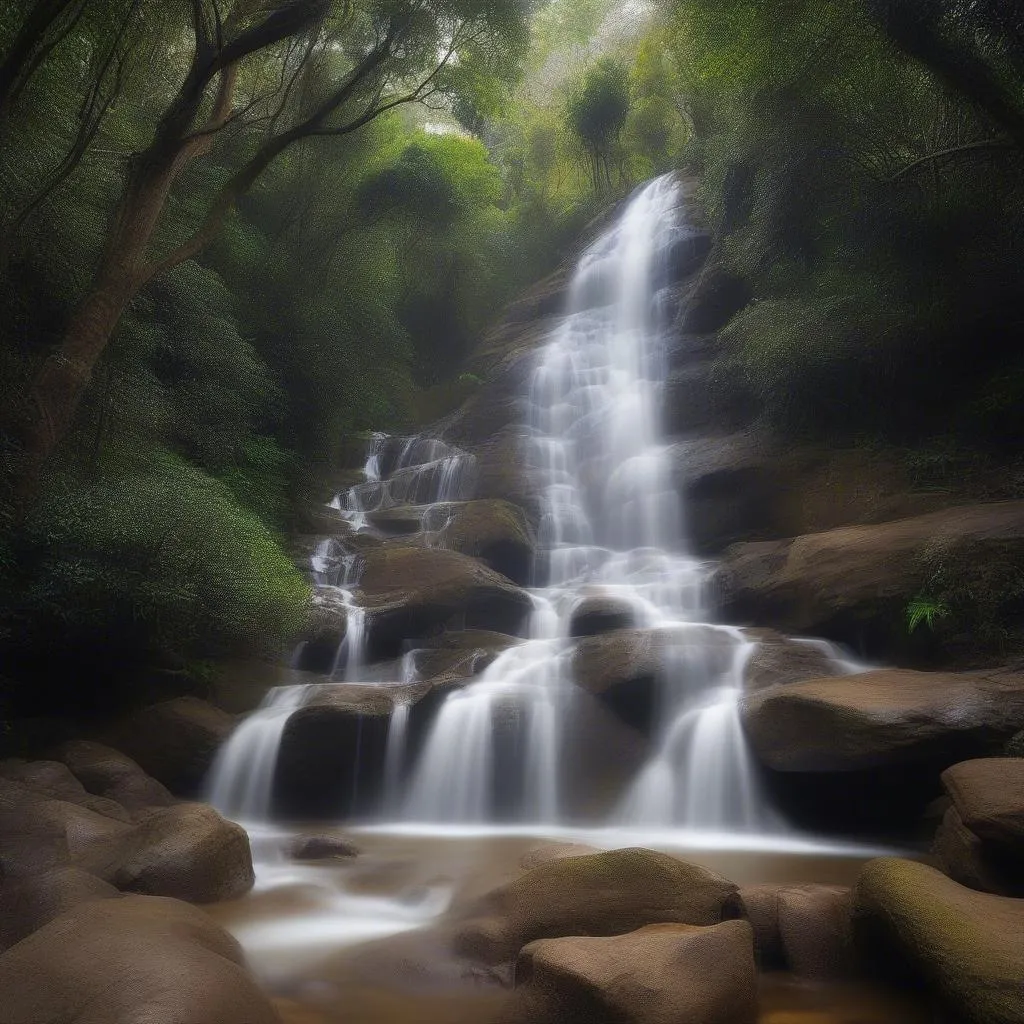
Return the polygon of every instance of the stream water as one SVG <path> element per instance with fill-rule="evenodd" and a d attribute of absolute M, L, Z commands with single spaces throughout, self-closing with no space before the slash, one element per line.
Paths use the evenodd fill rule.
<path fill-rule="evenodd" d="M 745 668 L 757 642 L 739 628 L 715 623 L 704 588 L 711 566 L 686 552 L 686 525 L 662 428 L 661 401 L 670 333 L 660 289 L 668 282 L 667 262 L 693 231 L 680 217 L 680 185 L 666 176 L 638 191 L 615 224 L 582 256 L 570 290 L 566 314 L 537 355 L 525 402 L 524 464 L 540 497 L 540 522 L 526 639 L 500 654 L 476 679 L 450 693 L 439 708 L 415 759 L 409 751 L 409 706 L 398 702 L 389 726 L 379 818 L 361 837 L 375 848 L 413 851 L 374 868 L 328 869 L 295 865 L 283 854 L 286 836 L 268 823 L 278 746 L 289 715 L 318 687 L 279 687 L 235 732 L 217 758 L 209 790 L 214 805 L 251 828 L 259 883 L 246 908 L 224 912 L 258 968 L 281 991 L 324 982 L 328 974 L 314 966 L 352 946 L 422 928 L 445 911 L 497 855 L 495 844 L 511 843 L 518 854 L 538 836 L 612 846 L 679 848 L 739 880 L 850 880 L 861 858 L 873 854 L 796 834 L 774 810 L 762 789 L 741 730 L 739 711 Z M 593 610 L 657 634 L 662 655 L 649 756 L 607 815 L 583 832 L 567 832 L 564 746 L 581 692 L 571 678 L 577 619 Z M 392 514 L 414 523 L 426 544 L 443 547 L 453 504 L 473 497 L 473 457 L 441 441 L 421 437 L 402 441 L 378 435 L 371 444 L 361 482 L 334 500 L 334 507 L 357 534 Z M 358 605 L 359 559 L 328 540 L 314 554 L 313 578 L 348 608 L 348 628 L 329 679 L 357 683 L 373 675 L 363 663 L 366 618 Z M 405 684 L 417 677 L 415 655 L 405 658 L 392 681 Z M 824 645 L 839 672 L 857 669 Z M 857 1020 L 907 1020 L 878 1011 Z M 366 1019 L 429 1019 L 380 1012 Z M 510 727 L 516 756 L 508 758 Z M 498 826 L 499 789 L 505 802 Z"/>

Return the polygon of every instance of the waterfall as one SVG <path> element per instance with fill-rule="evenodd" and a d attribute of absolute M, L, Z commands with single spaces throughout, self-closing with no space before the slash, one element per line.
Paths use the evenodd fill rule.
<path fill-rule="evenodd" d="M 210 772 L 207 799 L 222 814 L 236 819 L 257 822 L 267 821 L 270 816 L 273 786 L 278 754 L 282 735 L 292 712 L 302 705 L 313 687 L 307 686 L 274 687 L 267 695 L 259 708 L 239 725 L 219 751 Z"/>
<path fill-rule="evenodd" d="M 584 598 L 604 597 L 629 610 L 636 626 L 662 631 L 666 637 L 655 751 L 613 816 L 618 824 L 760 831 L 773 826 L 741 733 L 738 707 L 744 667 L 752 646 L 738 629 L 708 624 L 703 590 L 708 566 L 684 551 L 684 519 L 660 425 L 660 398 L 668 330 L 656 290 L 666 253 L 690 230 L 677 219 L 681 190 L 671 176 L 647 184 L 630 202 L 620 219 L 581 259 L 570 290 L 567 316 L 538 354 L 528 393 L 529 433 L 523 458 L 542 499 L 534 610 L 527 643 L 503 654 L 470 686 L 449 696 L 439 713 L 415 771 L 405 810 L 406 820 L 463 822 L 495 820 L 513 794 L 512 816 L 521 821 L 554 823 L 562 816 L 561 741 L 576 690 L 571 678 L 570 618 Z M 510 724 L 515 730 L 515 757 L 499 764 Z"/>
<path fill-rule="evenodd" d="M 686 550 L 686 521 L 662 424 L 661 400 L 672 331 L 661 287 L 668 279 L 668 255 L 694 233 L 679 215 L 683 197 L 676 179 L 667 175 L 638 190 L 619 218 L 581 257 L 569 290 L 566 314 L 537 353 L 523 398 L 526 414 L 521 458 L 540 505 L 530 618 L 524 641 L 503 651 L 473 682 L 447 693 L 426 730 L 408 702 L 394 705 L 384 752 L 382 813 L 405 823 L 484 824 L 499 821 L 559 825 L 569 820 L 568 737 L 584 702 L 597 699 L 582 692 L 573 676 L 574 620 L 594 600 L 653 637 L 662 662 L 656 674 L 649 755 L 610 812 L 610 825 L 764 834 L 783 829 L 764 794 L 742 732 L 739 710 L 746 666 L 757 643 L 736 627 L 712 623 L 705 588 L 711 566 Z M 360 481 L 331 502 L 352 534 L 372 532 L 378 540 L 419 527 L 418 543 L 441 548 L 460 503 L 473 496 L 474 457 L 439 439 L 377 435 L 372 440 Z M 289 714 L 308 697 L 302 687 L 272 692 L 265 705 L 239 727 L 217 759 L 212 786 L 216 806 L 247 817 L 266 818 L 278 747 Z M 324 541 L 312 557 L 312 575 L 318 590 L 344 605 L 348 623 L 329 678 L 356 682 L 364 671 L 366 615 L 357 602 L 361 560 L 343 540 Z M 817 644 L 840 672 L 857 670 L 821 640 Z M 401 682 L 417 680 L 414 652 L 402 663 Z"/>

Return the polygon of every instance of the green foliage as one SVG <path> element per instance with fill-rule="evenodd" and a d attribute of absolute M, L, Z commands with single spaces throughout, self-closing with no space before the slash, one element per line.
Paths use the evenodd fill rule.
<path fill-rule="evenodd" d="M 26 673 L 49 670 L 57 675 L 53 685 L 75 702 L 106 701 L 121 694 L 120 687 L 142 668 L 182 671 L 205 659 L 235 654 L 278 654 L 303 621 L 309 588 L 254 512 L 239 504 L 229 487 L 173 456 L 156 454 L 148 465 L 91 481 L 68 475 L 54 476 L 30 519 L 12 538 L 13 563 L 2 605 L 2 619 L 10 637 L 8 661 Z M 106 694 L 94 691 L 88 683 L 105 677 Z"/>
<path fill-rule="evenodd" d="M 600 188 L 602 177 L 611 186 L 611 163 L 629 112 L 630 99 L 625 68 L 613 59 L 604 57 L 588 69 L 582 81 L 569 97 L 567 108 L 567 123 L 590 160 L 594 188 Z"/>
<path fill-rule="evenodd" d="M 727 357 L 760 397 L 766 415 L 792 430 L 841 433 L 876 432 L 911 443 L 940 430 L 991 444 L 1022 429 L 1018 366 L 1016 305 L 1024 280 L 1024 149 L 1009 144 L 968 90 L 950 91 L 951 78 L 915 53 L 911 60 L 894 50 L 871 5 L 858 0 L 757 4 L 742 0 L 692 0 L 678 6 L 666 39 L 693 129 L 687 148 L 688 162 L 701 179 L 705 206 L 720 240 L 719 267 L 746 282 L 754 302 L 727 327 Z M 997 34 L 970 36 L 949 24 L 941 31 L 963 69 L 973 48 L 985 48 L 989 65 L 1007 67 L 1011 46 L 998 56 Z M 976 16 L 958 8 L 949 19 L 965 24 Z M 938 5 L 888 5 L 907 13 Z"/>
<path fill-rule="evenodd" d="M 945 618 L 949 615 L 949 608 L 941 601 L 937 601 L 931 598 L 922 596 L 914 599 L 908 605 L 906 610 L 907 632 L 911 634 L 921 626 L 925 626 L 930 630 L 934 630 L 938 621 Z"/>

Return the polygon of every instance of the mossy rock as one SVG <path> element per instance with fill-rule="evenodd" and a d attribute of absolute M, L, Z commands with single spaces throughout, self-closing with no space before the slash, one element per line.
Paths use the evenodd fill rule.
<path fill-rule="evenodd" d="M 859 940 L 866 955 L 892 969 L 894 955 L 915 981 L 923 981 L 953 1015 L 969 1024 L 1022 1024 L 1024 1020 L 1024 901 L 972 891 L 924 864 L 896 858 L 885 858 L 869 862 L 861 872 L 855 894 Z"/>
<path fill-rule="evenodd" d="M 591 855 L 560 858 L 542 865 L 482 898 L 455 935 L 459 952 L 486 963 L 497 964 L 513 960 L 523 945 L 539 939 L 572 936 L 618 936 L 655 923 L 711 925 L 722 921 L 724 902 L 737 890 L 734 884 L 706 869 L 661 853 L 640 849 L 626 849 Z"/>

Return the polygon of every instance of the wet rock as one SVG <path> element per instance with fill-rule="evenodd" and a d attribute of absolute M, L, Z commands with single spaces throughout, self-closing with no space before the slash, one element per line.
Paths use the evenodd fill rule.
<path fill-rule="evenodd" d="M 785 772 L 844 772 L 917 762 L 937 763 L 944 768 L 966 757 L 994 752 L 1024 723 L 1024 675 L 1009 673 L 930 673 L 893 669 L 797 683 L 746 695 L 742 704 L 743 724 L 757 756 L 771 768 Z"/>
<path fill-rule="evenodd" d="M 439 636 L 428 638 L 413 647 L 412 656 L 417 676 L 429 682 L 431 689 L 449 689 L 480 674 L 505 651 L 522 643 L 521 639 L 492 631 L 480 630 L 456 630 L 443 633 Z"/>
<path fill-rule="evenodd" d="M 1021 980 L 1024 976 L 1024 901 L 969 890 L 927 865 L 891 858 L 870 861 L 862 870 L 856 889 L 856 934 L 859 947 L 879 971 L 891 976 L 897 973 L 932 990 L 950 1014 L 971 1024 L 1023 1024 L 1024 1001 L 1021 997 Z"/>
<path fill-rule="evenodd" d="M 246 969 L 240 945 L 200 910 L 175 900 L 137 896 L 83 903 L 55 919 L 0 956 L 0 1004 L 5 1024 L 133 1024 L 144 1021 L 196 1024 L 280 1024 L 280 1018 Z"/>
<path fill-rule="evenodd" d="M 943 785 L 951 801 L 936 836 L 933 852 L 941 868 L 954 879 L 972 888 L 1007 896 L 1024 897 L 1024 761 L 1011 758 L 992 758 L 963 762 L 948 769 L 942 776 Z"/>
<path fill-rule="evenodd" d="M 273 806 L 277 817 L 308 821 L 372 813 L 379 805 L 390 717 L 398 701 L 411 702 L 422 697 L 425 687 L 354 685 L 339 684 L 324 687 L 306 704 L 291 714 L 281 736 L 274 787 Z"/>
<path fill-rule="evenodd" d="M 220 816 L 212 807 L 204 804 L 181 804 L 153 811 L 142 820 L 128 839 L 113 879 L 117 886 L 126 891 L 171 897 L 197 903 L 207 903 L 240 898 L 253 887 L 254 875 L 248 836 L 244 829 Z"/>
<path fill-rule="evenodd" d="M 533 942 L 520 951 L 516 966 L 516 990 L 500 1019 L 503 1024 L 666 1024 L 684 1021 L 698 1024 L 752 1024 L 757 1018 L 757 978 L 752 951 L 751 929 L 745 922 L 731 921 L 709 927 L 696 927 L 679 924 L 655 924 L 622 936 L 557 938 Z"/>
<path fill-rule="evenodd" d="M 496 572 L 520 585 L 529 584 L 535 549 L 535 536 L 523 510 L 509 501 L 497 499 L 481 499 L 460 504 L 453 509 L 451 516 L 440 535 L 442 545 L 446 548 L 479 560 Z"/>
<path fill-rule="evenodd" d="M 350 601 L 340 589 L 332 586 L 316 587 L 313 593 L 312 603 L 306 624 L 299 637 L 300 651 L 296 666 L 299 671 L 326 674 L 331 672 L 335 664 L 341 645 L 347 634 Z"/>
<path fill-rule="evenodd" d="M 205 701 L 192 697 L 181 697 L 153 705 L 130 714 L 115 724 L 103 738 L 115 748 L 127 754 L 147 773 L 165 786 L 175 795 L 186 796 L 197 794 L 218 750 L 236 724 L 235 718 Z"/>
<path fill-rule="evenodd" d="M 618 630 L 630 629 L 637 626 L 635 608 L 628 602 L 611 596 L 600 595 L 585 597 L 576 604 L 571 613 L 569 635 L 574 638 L 590 637 Z"/>
<path fill-rule="evenodd" d="M 644 733 L 650 733 L 655 726 L 658 680 L 665 674 L 667 651 L 674 645 L 684 646 L 698 658 L 711 659 L 731 657 L 732 640 L 725 632 L 712 626 L 696 625 L 667 629 L 620 630 L 580 640 L 573 655 L 572 669 L 575 685 L 596 696 L 623 722 Z"/>
<path fill-rule="evenodd" d="M 958 582 L 966 588 L 985 585 L 971 575 L 975 567 L 989 565 L 993 560 L 1011 566 L 1024 561 L 1024 502 L 998 502 L 982 505 L 966 506 L 882 524 L 847 527 L 781 541 L 735 545 L 728 552 L 715 578 L 724 616 L 731 621 L 754 622 L 790 633 L 818 635 L 884 652 L 908 645 L 905 613 L 908 602 L 921 593 L 933 573 L 932 561 L 939 556 L 946 565 L 962 567 Z"/>
<path fill-rule="evenodd" d="M 112 885 L 77 868 L 66 867 L 5 881 L 0 890 L 0 953 L 21 941 L 56 918 L 82 904 L 96 900 L 121 896 L 120 892 Z"/>
<path fill-rule="evenodd" d="M 353 859 L 359 856 L 361 852 L 360 848 L 351 842 L 336 836 L 324 835 L 303 835 L 297 837 L 289 844 L 288 852 L 292 859 L 301 861 L 331 859 Z"/>
<path fill-rule="evenodd" d="M 429 635 L 457 622 L 460 628 L 475 628 L 513 634 L 518 632 L 532 606 L 528 594 L 478 561 L 455 552 L 414 547 L 387 547 L 367 554 L 360 584 L 363 605 L 367 608 L 369 649 L 374 661 L 397 656 L 406 642 Z"/>
<path fill-rule="evenodd" d="M 0 777 L 19 782 L 45 795 L 82 806 L 108 817 L 128 823 L 132 819 L 129 811 L 119 802 L 105 794 L 98 795 L 92 792 L 87 792 L 81 781 L 61 761 L 22 761 L 15 758 L 0 762 Z"/>
<path fill-rule="evenodd" d="M 664 382 L 663 397 L 665 422 L 664 426 L 668 436 L 726 434 L 743 429 L 753 421 L 757 412 L 756 403 L 746 383 L 734 373 L 728 372 L 710 359 L 696 360 L 689 358 L 684 364 L 672 370 Z"/>
<path fill-rule="evenodd" d="M 744 683 L 747 690 L 753 692 L 782 684 L 787 684 L 842 675 L 844 670 L 819 643 L 797 641 L 770 630 L 748 630 L 744 631 L 748 639 L 756 641 L 757 645 L 746 664 L 744 672 Z"/>
<path fill-rule="evenodd" d="M 169 806 L 176 800 L 163 785 L 145 773 L 138 764 L 125 754 L 103 744 L 91 741 L 75 740 L 56 748 L 55 756 L 67 766 L 71 772 L 89 792 L 114 801 L 124 807 L 132 816 L 154 807 Z"/>
<path fill-rule="evenodd" d="M 733 884 L 705 869 L 659 853 L 634 848 L 586 856 L 559 858 L 540 866 L 482 898 L 459 927 L 455 939 L 457 952 L 484 963 L 497 964 L 513 959 L 523 946 L 538 939 L 571 936 L 624 934 L 653 923 L 718 924 L 725 900 L 737 889 Z"/>
<path fill-rule="evenodd" d="M 727 906 L 727 914 L 747 921 L 752 925 L 759 964 L 762 969 L 786 969 L 797 977 L 818 980 L 850 976 L 855 969 L 851 927 L 852 899 L 849 888 L 813 884 L 793 885 L 770 885 L 743 886 Z"/>
<path fill-rule="evenodd" d="M 525 454 L 528 442 L 528 435 L 525 429 L 519 426 L 509 426 L 476 445 L 473 449 L 476 460 L 477 481 L 476 498 L 504 500 L 523 510 L 532 528 L 537 529 L 541 514 L 541 497 L 525 466 Z"/>

